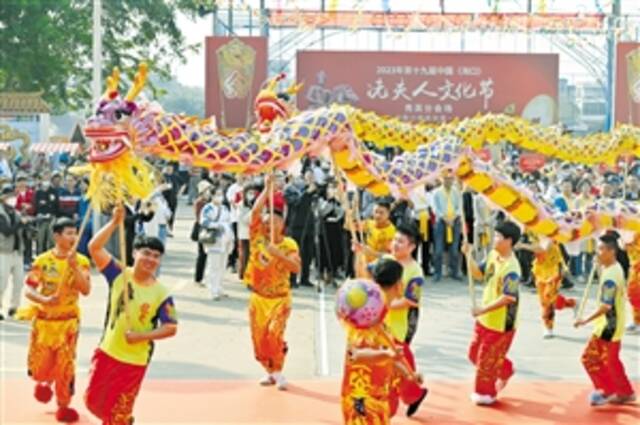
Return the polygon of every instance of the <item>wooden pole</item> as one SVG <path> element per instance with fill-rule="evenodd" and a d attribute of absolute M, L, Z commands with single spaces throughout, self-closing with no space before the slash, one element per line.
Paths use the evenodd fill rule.
<path fill-rule="evenodd" d="M 116 189 L 117 199 L 116 205 L 123 207 L 123 218 L 118 229 L 119 233 L 118 235 L 119 241 L 120 259 L 122 270 L 123 287 L 124 309 L 125 319 L 127 327 L 130 331 L 131 322 L 129 314 L 129 282 L 127 262 L 126 251 L 126 234 L 125 229 L 126 209 L 124 199 L 124 194 L 121 185 L 116 176 L 114 176 L 115 181 L 114 184 Z"/>
<path fill-rule="evenodd" d="M 589 295 L 590 290 L 593 282 L 597 266 L 594 261 L 594 263 L 592 266 L 582 298 L 579 307 L 578 311 L 576 316 L 577 320 L 581 320 L 584 312 Z"/>
<path fill-rule="evenodd" d="M 274 184 L 275 172 L 271 172 L 271 178 L 268 190 L 269 190 L 269 203 L 270 225 L 270 243 L 273 244 L 275 243 L 275 237 L 274 214 Z"/>
<path fill-rule="evenodd" d="M 468 287 L 468 291 L 471 303 L 472 308 L 476 308 L 476 304 L 475 287 L 474 282 L 471 270 L 471 260 L 472 256 L 471 253 L 473 250 L 473 242 L 468 247 L 465 257 L 467 268 Z M 461 182 L 460 202 L 460 206 L 462 210 L 461 219 L 461 224 L 463 233 L 462 237 L 465 238 L 464 243 L 467 244 L 468 238 L 468 231 L 469 231 L 464 215 L 464 209 L 463 194 L 464 186 Z"/>

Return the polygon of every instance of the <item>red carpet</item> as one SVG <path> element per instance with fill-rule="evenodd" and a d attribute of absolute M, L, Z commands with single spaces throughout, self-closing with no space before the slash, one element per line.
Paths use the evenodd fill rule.
<path fill-rule="evenodd" d="M 253 381 L 174 381 L 149 379 L 144 383 L 135 408 L 136 425 L 147 424 L 340 424 L 339 385 L 336 381 L 313 381 L 291 382 L 289 392 L 280 392 L 273 388 L 261 388 Z M 515 381 L 505 389 L 498 403 L 493 407 L 475 407 L 468 401 L 471 382 L 438 381 L 429 383 L 430 393 L 419 412 L 412 420 L 398 415 L 391 424 L 403 425 L 423 423 L 440 424 L 635 424 L 640 423 L 640 405 L 591 408 L 585 400 L 591 389 L 587 383 L 531 382 Z M 55 424 L 55 404 L 41 405 L 32 398 L 33 384 L 28 380 L 11 379 L 2 383 L 0 389 L 0 424 Z M 81 381 L 77 384 L 78 393 L 74 398 L 73 406 L 80 410 L 81 424 L 99 424 L 98 420 L 90 415 L 83 406 L 81 397 L 87 382 Z"/>

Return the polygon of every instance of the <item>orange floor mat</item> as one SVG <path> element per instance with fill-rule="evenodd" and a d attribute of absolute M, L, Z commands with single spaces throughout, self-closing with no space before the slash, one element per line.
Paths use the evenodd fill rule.
<path fill-rule="evenodd" d="M 147 424 L 340 424 L 339 384 L 336 380 L 292 381 L 288 392 L 280 392 L 273 388 L 263 388 L 253 381 L 198 381 L 149 379 L 144 382 L 135 407 L 136 425 Z M 640 424 L 640 405 L 591 407 L 585 402 L 591 387 L 585 383 L 515 381 L 505 389 L 496 405 L 492 407 L 475 407 L 468 401 L 471 382 L 438 381 L 429 383 L 430 393 L 417 415 L 411 420 L 404 417 L 404 407 L 390 424 L 404 425 L 424 423 L 429 424 L 631 424 Z M 55 424 L 53 400 L 48 406 L 37 403 L 32 397 L 33 383 L 26 379 L 3 380 L 0 389 L 0 424 Z M 87 381 L 79 381 L 73 404 L 81 413 L 81 424 L 100 424 L 99 420 L 91 416 L 82 404 L 82 395 Z"/>

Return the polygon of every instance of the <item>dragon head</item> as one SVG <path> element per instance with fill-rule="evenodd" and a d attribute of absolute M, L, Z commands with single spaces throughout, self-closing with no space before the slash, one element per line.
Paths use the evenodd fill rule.
<path fill-rule="evenodd" d="M 109 162 L 119 157 L 132 147 L 129 139 L 130 119 L 138 110 L 138 106 L 134 100 L 143 88 L 147 78 L 148 66 L 143 62 L 139 67 L 132 86 L 126 96 L 122 97 L 118 90 L 118 86 L 120 78 L 120 72 L 117 67 L 107 79 L 106 89 L 96 108 L 95 113 L 88 121 L 85 133 L 91 143 L 89 155 L 89 161 L 94 163 Z"/>
<path fill-rule="evenodd" d="M 256 126 L 259 132 L 266 133 L 270 131 L 274 122 L 278 120 L 285 120 L 289 118 L 295 110 L 295 106 L 291 100 L 291 96 L 296 94 L 301 88 L 303 84 L 293 84 L 281 93 L 277 91 L 278 83 L 287 76 L 282 73 L 269 80 L 257 95 L 254 106 L 257 122 Z"/>

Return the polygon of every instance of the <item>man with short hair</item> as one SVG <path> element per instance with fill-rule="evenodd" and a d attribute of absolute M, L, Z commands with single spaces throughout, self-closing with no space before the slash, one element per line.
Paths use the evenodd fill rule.
<path fill-rule="evenodd" d="M 14 315 L 20 301 L 24 271 L 22 253 L 22 230 L 26 222 L 25 217 L 20 214 L 15 208 L 15 196 L 13 188 L 10 184 L 4 184 L 0 190 L 0 307 L 2 307 L 5 292 L 9 285 L 10 275 L 12 289 L 8 309 L 4 309 L 0 308 L 0 320 L 4 320 L 4 314 L 10 316 Z"/>
<path fill-rule="evenodd" d="M 290 275 L 301 271 L 302 265 L 296 240 L 284 235 L 284 219 L 281 207 L 274 206 L 271 213 L 263 215 L 263 210 L 269 201 L 270 185 L 275 183 L 272 175 L 266 178 L 265 187 L 252 206 L 250 221 L 250 254 L 244 278 L 251 291 L 249 302 L 249 313 L 251 334 L 255 357 L 267 374 L 259 383 L 263 386 L 275 386 L 280 390 L 287 390 L 287 382 L 282 372 L 288 347 L 284 337 L 287 321 L 290 315 L 292 302 L 291 295 Z"/>
<path fill-rule="evenodd" d="M 377 201 L 373 210 L 373 218 L 364 222 L 364 230 L 366 242 L 363 247 L 364 253 L 367 263 L 373 262 L 381 256 L 387 254 L 391 253 L 392 242 L 396 231 L 395 227 L 390 219 L 391 205 L 387 202 L 379 200 Z"/>
<path fill-rule="evenodd" d="M 28 374 L 37 382 L 34 395 L 39 402 L 46 403 L 52 398 L 53 392 L 50 387 L 53 382 L 58 406 L 55 418 L 60 422 L 74 422 L 78 420 L 78 412 L 69 406 L 74 393 L 76 348 L 79 331 L 79 294 L 86 296 L 90 293 L 90 261 L 84 256 L 77 253 L 75 249 L 78 236 L 75 222 L 68 218 L 57 218 L 52 225 L 55 247 L 36 258 L 26 280 L 26 297 L 35 304 L 30 312 L 33 317 L 28 359 Z"/>
<path fill-rule="evenodd" d="M 594 325 L 594 331 L 582 355 L 582 362 L 596 389 L 590 395 L 589 399 L 591 406 L 599 406 L 607 403 L 624 404 L 635 402 L 636 396 L 619 357 L 621 346 L 621 340 L 624 333 L 625 319 L 625 280 L 623 268 L 617 260 L 619 248 L 616 236 L 612 234 L 606 234 L 599 239 L 598 250 L 598 262 L 602 268 L 599 274 L 598 298 L 600 303 L 598 309 L 585 319 L 578 318 L 573 325 L 577 328 L 593 321 Z"/>
<path fill-rule="evenodd" d="M 471 396 L 471 401 L 478 405 L 490 405 L 495 403 L 497 394 L 506 384 L 508 380 L 514 373 L 513 364 L 506 356 L 515 335 L 519 302 L 518 288 L 521 272 L 519 263 L 513 251 L 514 246 L 520 238 L 521 232 L 516 224 L 506 220 L 495 226 L 493 249 L 489 254 L 485 265 L 479 267 L 469 255 L 469 269 L 475 279 L 484 281 L 485 285 L 481 307 L 472 307 L 472 314 L 477 320 L 475 326 L 473 339 L 469 348 L 469 359 L 476 367 L 475 389 Z M 462 248 L 465 253 L 471 248 L 465 243 Z"/>
<path fill-rule="evenodd" d="M 129 268 L 119 262 L 104 248 L 114 231 L 123 224 L 125 216 L 124 205 L 115 206 L 111 219 L 89 242 L 89 252 L 96 266 L 106 278 L 110 287 L 107 314 L 103 336 L 93 356 L 89 382 L 85 395 L 85 402 L 88 409 L 107 425 L 127 425 L 133 422 L 133 406 L 154 350 L 154 341 L 174 336 L 177 331 L 177 321 L 173 299 L 168 288 L 155 278 L 165 248 L 159 238 L 142 236 L 135 240 L 133 247 L 133 267 Z"/>
<path fill-rule="evenodd" d="M 443 259 L 445 250 L 448 246 L 449 272 L 451 277 L 456 280 L 460 279 L 459 274 L 459 260 L 460 258 L 459 247 L 461 236 L 461 215 L 462 209 L 460 192 L 454 185 L 454 177 L 453 170 L 444 170 L 442 177 L 443 181 L 442 186 L 435 190 L 433 197 L 434 213 L 436 220 L 434 240 L 434 253 L 433 260 L 434 264 L 435 282 L 439 282 L 442 278 Z"/>

